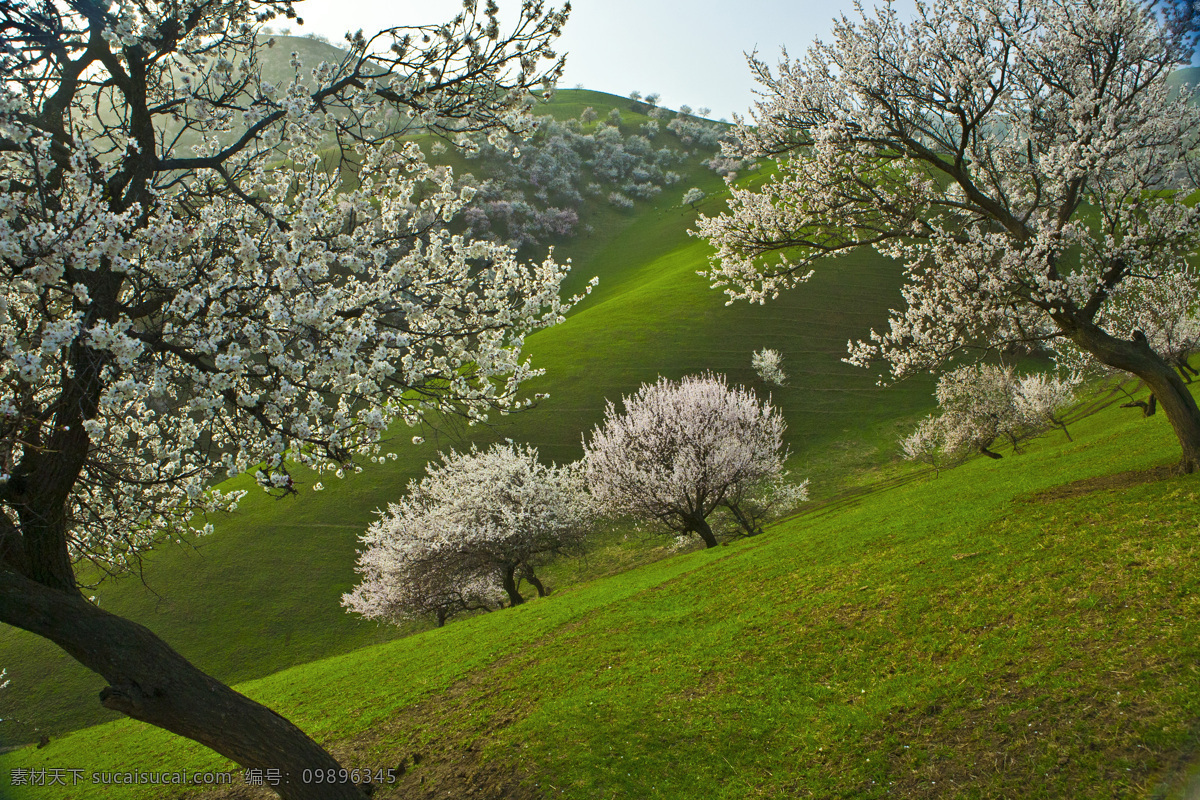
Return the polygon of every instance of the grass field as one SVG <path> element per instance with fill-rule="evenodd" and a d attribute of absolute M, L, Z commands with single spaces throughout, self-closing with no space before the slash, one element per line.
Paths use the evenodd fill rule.
<path fill-rule="evenodd" d="M 912 470 L 909 482 L 817 508 L 734 545 L 672 557 L 511 609 L 287 670 L 238 688 L 287 715 L 334 749 L 349 768 L 406 767 L 399 783 L 375 797 L 746 798 L 1163 797 L 1195 749 L 1200 700 L 1195 687 L 1200 655 L 1200 578 L 1197 572 L 1197 477 L 1159 478 L 1145 470 L 1173 463 L 1177 445 L 1163 416 L 1145 419 L 1114 404 L 1072 425 L 1073 443 L 1055 433 L 998 462 L 979 458 L 937 477 Z M 0 758 L 0 776 L 15 768 L 194 770 L 228 767 L 191 742 L 127 721 L 94 727 Z M 98 790 L 85 782 L 54 797 L 164 798 L 162 791 Z M 15 799 L 48 795 L 9 786 Z"/>
<path fill-rule="evenodd" d="M 679 205 L 685 186 L 698 185 L 710 194 L 698 210 L 712 215 L 723 208 L 721 179 L 699 165 L 698 155 L 686 164 L 686 180 L 630 213 L 594 203 L 586 215 L 592 234 L 563 244 L 557 255 L 574 258 L 575 268 L 566 291 L 574 292 L 595 274 L 600 286 L 562 325 L 530 336 L 526 351 L 547 374 L 529 384 L 529 392 L 548 391 L 552 397 L 531 412 L 496 420 L 493 428 L 428 434 L 425 446 L 408 445 L 414 430 L 397 430 L 395 444 L 401 459 L 343 481 L 325 481 L 327 490 L 278 501 L 253 491 L 234 516 L 215 519 L 217 532 L 191 547 L 168 547 L 148 554 L 143 576 L 104 583 L 94 591 L 104 607 L 145 624 L 206 671 L 230 683 L 249 680 L 322 657 L 390 640 L 409 631 L 352 618 L 341 609 L 338 598 L 353 585 L 357 536 L 441 447 L 506 437 L 538 446 L 545 457 L 564 463 L 579 457 L 581 436 L 601 418 L 605 398 L 616 400 L 660 374 L 674 377 L 711 368 L 767 394 L 749 366 L 752 351 L 767 346 L 782 350 L 791 381 L 772 393 L 789 424 L 790 466 L 798 477 L 811 477 L 814 496 L 827 496 L 845 475 L 893 459 L 902 420 L 929 407 L 931 383 L 918 381 L 880 390 L 873 374 L 840 363 L 847 340 L 885 322 L 887 306 L 899 299 L 899 268 L 869 253 L 844 259 L 797 290 L 764 307 L 732 306 L 696 272 L 705 267 L 706 245 L 686 234 L 696 213 Z M 103 682 L 43 640 L 7 627 L 0 631 L 0 666 L 7 668 L 14 687 L 0 694 L 0 745 L 23 743 L 115 717 L 95 700 Z M 618 540 L 609 553 L 559 570 L 564 579 L 576 580 L 640 560 L 636 545 Z M 557 99 L 574 114 L 589 104 L 603 115 L 616 105 L 633 125 L 639 121 L 622 98 L 571 89 Z"/>

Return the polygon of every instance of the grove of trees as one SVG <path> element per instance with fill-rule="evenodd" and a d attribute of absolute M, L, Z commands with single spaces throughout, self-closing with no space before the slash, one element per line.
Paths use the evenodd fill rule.
<path fill-rule="evenodd" d="M 1052 427 L 1059 428 L 1071 439 L 1062 413 L 1074 400 L 1074 390 L 1080 381 L 1076 374 L 1065 378 L 1039 373 L 1019 377 L 1012 367 L 982 363 L 959 368 L 941 375 L 935 393 L 940 411 L 921 421 L 913 432 L 902 440 L 903 453 L 909 459 L 926 461 L 936 466 L 956 463 L 972 453 L 980 453 L 994 459 L 1001 459 L 1001 454 L 992 449 L 997 441 L 1006 442 L 1018 452 L 1022 442 Z"/>

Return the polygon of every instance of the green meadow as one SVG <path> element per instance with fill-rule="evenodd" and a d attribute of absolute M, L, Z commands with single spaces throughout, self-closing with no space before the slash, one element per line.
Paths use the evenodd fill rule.
<path fill-rule="evenodd" d="M 1194 690 L 1200 656 L 1200 581 L 1196 571 L 1199 487 L 1194 476 L 1161 479 L 1160 468 L 1173 462 L 1176 444 L 1162 415 L 1147 420 L 1114 402 L 1071 424 L 1074 443 L 1055 432 L 1000 461 L 978 458 L 939 475 L 907 465 L 886 470 L 893 479 L 848 500 L 819 503 L 757 537 L 711 550 L 675 555 L 607 577 L 577 582 L 545 599 L 277 672 L 237 687 L 297 722 L 334 751 L 348 768 L 396 770 L 377 797 L 1029 797 L 1164 797 L 1180 786 L 1195 745 L 1200 698 Z M 233 766 L 191 742 L 124 720 L 82 730 L 0 758 L 0 770 L 86 766 L 87 770 L 233 770 Z M 162 790 L 93 787 L 89 775 L 61 797 L 162 798 Z M 45 796 L 9 787 L 14 798 Z"/>
<path fill-rule="evenodd" d="M 204 670 L 229 683 L 250 680 L 317 659 L 393 639 L 416 630 L 362 621 L 343 612 L 338 599 L 354 585 L 357 537 L 439 450 L 509 438 L 537 446 L 545 458 L 563 463 L 581 456 L 581 437 L 601 419 L 606 399 L 616 401 L 661 374 L 673 378 L 711 368 L 774 399 L 786 415 L 793 475 L 811 478 L 814 496 L 827 495 L 857 471 L 892 460 L 904 420 L 929 408 L 932 381 L 914 381 L 881 390 L 875 374 L 840 363 L 848 341 L 884 323 L 888 306 L 899 300 L 900 268 L 868 252 L 845 260 L 768 306 L 731 305 L 696 272 L 706 267 L 707 245 L 687 233 L 698 212 L 715 214 L 724 208 L 722 179 L 701 165 L 699 153 L 678 167 L 684 181 L 626 212 L 589 197 L 580 215 L 593 229 L 556 247 L 556 257 L 573 259 L 573 272 L 563 293 L 575 294 L 595 275 L 600 285 L 559 325 L 529 337 L 525 352 L 546 375 L 527 383 L 526 392 L 551 395 L 531 411 L 493 420 L 488 427 L 464 429 L 450 421 L 438 430 L 396 429 L 391 447 L 400 458 L 339 481 L 326 476 L 322 493 L 308 490 L 315 477 L 303 478 L 299 496 L 278 500 L 261 494 L 245 476 L 229 483 L 251 491 L 235 514 L 213 519 L 214 535 L 147 553 L 141 574 L 102 582 L 92 591 L 104 608 L 144 623 Z M 20 744 L 117 717 L 96 702 L 103 682 L 44 640 L 8 627 L 0 631 L 0 653 L 15 690 L 0 694 L 0 746 Z M 577 580 L 661 554 L 619 531 L 585 563 L 560 566 L 563 580 Z M 596 92 L 564 89 L 547 109 L 573 118 L 588 105 L 603 115 L 616 106 L 633 132 L 648 117 L 631 111 L 627 100 Z M 756 378 L 749 364 L 753 350 L 771 346 L 783 352 L 790 385 L 771 389 Z M 695 211 L 681 206 L 680 199 L 690 185 L 710 193 Z M 410 444 L 415 433 L 427 438 L 422 446 Z M 467 161 L 455 171 L 480 168 Z"/>
<path fill-rule="evenodd" d="M 767 306 L 728 305 L 703 275 L 710 249 L 688 233 L 697 214 L 723 210 L 726 187 L 695 151 L 679 166 L 683 181 L 626 211 L 589 196 L 579 214 L 589 227 L 555 249 L 574 264 L 564 292 L 575 293 L 595 275 L 600 283 L 559 325 L 529 336 L 524 353 L 544 371 L 524 391 L 550 395 L 530 410 L 467 429 L 448 419 L 426 430 L 396 428 L 387 446 L 398 456 L 340 480 L 301 474 L 299 495 L 275 500 L 242 475 L 228 485 L 251 490 L 235 513 L 215 519 L 213 535 L 147 553 L 140 574 L 101 582 L 92 590 L 101 606 L 150 627 L 198 666 L 298 723 L 348 767 L 384 778 L 376 798 L 1128 798 L 1188 798 L 1200 736 L 1200 586 L 1196 476 L 1169 476 L 1179 448 L 1163 414 L 1143 419 L 1111 385 L 1093 385 L 1072 414 L 1071 441 L 1054 431 L 997 461 L 979 457 L 941 473 L 899 461 L 897 439 L 932 407 L 932 376 L 879 387 L 877 374 L 842 364 L 847 342 L 886 323 L 887 309 L 900 301 L 900 267 L 867 251 L 837 260 Z M 380 625 L 345 614 L 338 598 L 353 586 L 357 537 L 440 450 L 509 439 L 537 446 L 547 460 L 573 462 L 605 406 L 661 375 L 674 378 L 708 369 L 770 396 L 788 422 L 789 467 L 795 479 L 811 479 L 812 502 L 761 535 L 708 550 L 672 553 L 669 540 L 620 522 L 598 535 L 589 555 L 553 564 L 545 576 L 554 593 L 517 607 L 455 620 L 443 628 Z M 194 743 L 107 712 L 96 701 L 103 682 L 40 638 L 0 629 L 0 663 L 14 683 L 0 697 L 0 780 L 4 798 L 236 798 L 270 796 L 244 786 L 239 768 Z M 568 89 L 542 110 L 560 120 L 618 108 L 629 134 L 649 118 L 622 97 Z M 235 789 L 107 786 L 100 774 L 131 772 L 233 772 Z M 765 346 L 783 352 L 788 385 L 766 387 L 751 370 L 750 353 Z M 679 202 L 692 185 L 709 195 L 693 211 Z M 28 786 L 22 777 L 53 774 L 66 786 Z M 481 169 L 476 162 L 446 157 L 457 173 Z"/>

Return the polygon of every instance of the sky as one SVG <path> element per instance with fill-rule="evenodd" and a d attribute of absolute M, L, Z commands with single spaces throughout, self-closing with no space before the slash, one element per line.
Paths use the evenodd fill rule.
<path fill-rule="evenodd" d="M 834 15 L 854 13 L 852 0 L 692 0 L 573 0 L 571 15 L 556 50 L 567 53 L 567 67 L 559 87 L 592 89 L 625 96 L 634 91 L 661 94 L 661 104 L 673 109 L 683 105 L 712 109 L 712 118 L 732 118 L 734 113 L 745 114 L 754 102 L 754 84 L 743 53 L 756 50 L 770 65 L 779 62 L 781 46 L 786 46 L 793 57 L 801 56 L 815 37 L 828 38 Z M 347 30 L 362 28 L 367 32 L 395 25 L 426 24 L 450 20 L 462 6 L 453 0 L 306 0 L 295 7 L 306 24 L 292 33 L 320 33 L 336 44 Z M 506 7 L 519 7 L 518 0 L 498 0 L 502 16 Z"/>

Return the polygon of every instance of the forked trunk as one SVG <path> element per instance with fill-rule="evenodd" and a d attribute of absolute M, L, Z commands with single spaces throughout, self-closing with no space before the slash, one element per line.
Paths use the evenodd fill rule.
<path fill-rule="evenodd" d="M 1172 366 L 1150 348 L 1143 333 L 1136 330 L 1131 341 L 1115 338 L 1094 325 L 1084 324 L 1071 332 L 1072 339 L 1104 364 L 1133 374 L 1143 381 L 1152 394 L 1152 402 L 1162 407 L 1178 439 L 1182 452 L 1177 471 L 1181 473 L 1191 473 L 1200 469 L 1200 409 L 1183 380 Z"/>
<path fill-rule="evenodd" d="M 1155 395 L 1151 394 L 1147 401 L 1134 400 L 1121 405 L 1122 408 L 1141 408 L 1143 413 L 1143 417 L 1151 417 L 1156 413 L 1157 407 L 1157 401 Z"/>
<path fill-rule="evenodd" d="M 196 668 L 145 627 L 95 607 L 77 593 L 52 589 L 12 571 L 0 567 L 0 621 L 50 639 L 85 666 L 101 675 L 110 684 L 99 695 L 104 706 L 200 743 L 246 768 L 279 771 L 280 786 L 271 787 L 287 800 L 361 800 L 365 795 L 351 782 L 318 782 L 314 776 L 340 775 L 343 767 L 302 731 L 279 714 L 243 696 Z"/>
<path fill-rule="evenodd" d="M 755 523 L 743 510 L 740 504 L 736 502 L 726 502 L 726 506 L 732 514 L 746 536 L 755 536 L 763 533 L 762 528 Z"/>

